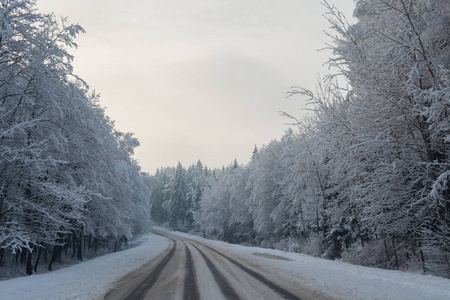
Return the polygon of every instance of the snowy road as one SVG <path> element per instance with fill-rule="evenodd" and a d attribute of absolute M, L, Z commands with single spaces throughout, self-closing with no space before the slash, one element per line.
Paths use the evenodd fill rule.
<path fill-rule="evenodd" d="M 164 236 L 170 240 L 171 245 L 162 255 L 124 278 L 119 282 L 115 289 L 106 295 L 105 299 L 109 300 L 118 299 L 287 299 L 296 300 L 321 299 L 318 294 L 309 294 L 306 290 L 302 289 L 293 281 L 286 280 L 279 274 L 272 270 L 266 269 L 254 264 L 243 261 L 242 259 L 216 247 L 210 246 L 196 240 L 169 234 L 165 232 L 155 230 L 154 233 Z"/>

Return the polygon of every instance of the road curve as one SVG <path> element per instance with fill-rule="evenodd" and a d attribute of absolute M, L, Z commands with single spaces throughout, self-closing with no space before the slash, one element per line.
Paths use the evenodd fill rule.
<path fill-rule="evenodd" d="M 165 300 L 194 299 L 213 300 L 226 299 L 267 299 L 274 300 L 278 299 L 301 300 L 318 299 L 317 294 L 313 296 L 289 280 L 285 280 L 270 270 L 265 270 L 257 266 L 252 265 L 233 255 L 217 248 L 195 240 L 177 236 L 161 231 L 152 231 L 169 239 L 171 245 L 165 252 L 139 269 L 129 274 L 117 283 L 116 287 L 105 296 L 105 300 L 126 299 L 158 299 Z"/>

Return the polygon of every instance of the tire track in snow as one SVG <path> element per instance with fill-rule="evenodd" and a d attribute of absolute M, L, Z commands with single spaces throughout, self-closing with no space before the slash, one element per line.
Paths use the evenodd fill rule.
<path fill-rule="evenodd" d="M 219 287 L 223 295 L 228 299 L 240 300 L 240 298 L 236 293 L 226 278 L 215 266 L 209 258 L 205 255 L 203 251 L 202 251 L 192 243 L 190 242 L 189 242 L 201 255 L 205 261 L 207 265 L 207 266 L 213 275 L 215 280 Z"/>
<path fill-rule="evenodd" d="M 233 259 L 218 251 L 211 247 L 199 242 L 194 242 L 205 247 L 218 254 L 224 258 L 232 263 L 243 271 L 250 275 L 280 295 L 284 298 L 288 300 L 301 300 L 300 298 L 281 287 L 269 280 L 259 273 L 253 270 L 252 270 Z M 191 241 L 193 240 L 188 240 Z"/>
<path fill-rule="evenodd" d="M 181 241 L 184 245 L 185 250 L 186 254 L 186 271 L 184 285 L 183 299 L 190 300 L 196 299 L 200 299 L 199 296 L 198 286 L 196 280 L 195 270 L 192 255 L 188 247 L 185 242 L 182 240 Z"/>
<path fill-rule="evenodd" d="M 261 274 L 249 268 L 232 258 L 203 243 L 187 238 L 176 236 L 176 239 L 172 238 L 169 234 L 153 231 L 153 233 L 163 236 L 175 242 L 180 241 L 185 245 L 186 253 L 186 261 L 187 273 L 191 272 L 195 272 L 192 266 L 192 271 L 189 271 L 189 260 L 193 263 L 192 256 L 186 244 L 186 242 L 193 246 L 201 255 L 204 259 L 207 265 L 214 277 L 214 279 L 217 283 L 222 293 L 229 299 L 240 299 L 226 278 L 217 268 L 214 262 L 205 255 L 203 251 L 199 249 L 196 245 L 200 245 L 216 253 L 256 280 L 258 281 L 285 299 L 290 300 L 302 300 L 298 297 L 277 284 L 271 281 Z M 197 286 L 195 282 L 195 275 L 193 284 L 197 290 L 196 298 L 186 298 L 188 294 L 187 290 L 191 283 L 189 285 L 187 277 L 186 275 L 184 289 L 184 299 L 198 299 L 199 295 Z"/>
<path fill-rule="evenodd" d="M 173 256 L 175 252 L 176 248 L 176 241 L 169 237 L 165 237 L 173 241 L 172 247 L 169 252 L 158 264 L 150 274 L 143 279 L 140 285 L 131 291 L 132 292 L 128 294 L 122 299 L 131 300 L 138 299 L 142 299 L 145 294 L 151 289 L 158 279 L 161 273 L 170 260 Z"/>

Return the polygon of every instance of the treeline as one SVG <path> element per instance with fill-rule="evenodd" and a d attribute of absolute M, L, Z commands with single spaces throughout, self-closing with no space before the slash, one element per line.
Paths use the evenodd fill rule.
<path fill-rule="evenodd" d="M 39 264 L 46 262 L 48 269 L 63 256 L 74 257 L 82 260 L 84 251 L 96 252 L 103 247 L 113 251 L 134 234 L 147 228 L 150 222 L 147 184 L 138 164 L 131 157 L 134 148 L 140 144 L 131 134 L 117 131 L 98 103 L 98 95 L 89 91 L 88 86 L 72 72 L 72 57 L 66 50 L 77 46 L 73 38 L 84 30 L 79 26 L 67 24 L 65 20 L 58 22 L 54 15 L 44 15 L 37 12 L 34 1 L 28 0 L 0 1 L 0 273 L 5 276 L 17 263 L 26 266 L 26 273 L 36 272 Z"/>
<path fill-rule="evenodd" d="M 150 187 L 151 216 L 153 221 L 158 224 L 166 224 L 172 229 L 187 232 L 195 228 L 200 228 L 195 222 L 194 215 L 199 212 L 200 204 L 205 188 L 209 186 L 210 177 L 217 173 L 215 170 L 211 171 L 199 161 L 192 165 L 186 170 L 180 163 L 175 167 L 169 167 L 158 169 L 155 175 L 150 177 Z"/>
<path fill-rule="evenodd" d="M 336 56 L 329 63 L 338 69 L 349 84 L 345 89 L 338 85 L 338 79 L 331 77 L 321 82 L 316 93 L 296 87 L 290 93 L 308 96 L 312 111 L 309 117 L 299 121 L 294 119 L 295 130 L 290 130 L 278 141 L 274 140 L 254 154 L 250 163 L 245 166 L 232 166 L 203 175 L 199 181 L 204 183 L 199 202 L 190 200 L 174 200 L 182 194 L 174 191 L 180 186 L 175 179 L 181 167 L 160 172 L 155 177 L 159 193 L 166 197 L 162 205 L 153 205 L 154 210 L 164 209 L 172 218 L 171 227 L 178 230 L 174 205 L 179 205 L 195 219 L 190 228 L 206 235 L 237 243 L 247 243 L 296 251 L 333 259 L 338 258 L 358 264 L 393 269 L 410 269 L 450 277 L 450 35 L 450 3 L 445 0 L 391 0 L 387 1 L 361 0 L 356 3 L 355 15 L 359 21 L 350 25 L 334 7 L 328 6 L 328 17 L 334 32 L 329 35 L 335 39 L 331 47 Z M 164 198 L 157 198 L 152 187 L 152 200 Z"/>

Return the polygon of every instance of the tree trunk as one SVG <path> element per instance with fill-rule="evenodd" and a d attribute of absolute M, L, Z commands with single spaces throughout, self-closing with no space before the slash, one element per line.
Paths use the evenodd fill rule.
<path fill-rule="evenodd" d="M 48 262 L 48 252 L 47 248 L 48 247 L 44 248 L 43 254 L 43 258 L 46 263 Z"/>
<path fill-rule="evenodd" d="M 386 241 L 386 238 L 383 238 L 383 239 L 385 250 L 387 261 L 387 265 L 389 268 L 389 260 L 390 262 L 389 254 Z"/>
<path fill-rule="evenodd" d="M 0 267 L 3 266 L 4 252 L 4 248 L 1 248 L 0 251 Z"/>
<path fill-rule="evenodd" d="M 78 260 L 82 261 L 82 246 L 83 238 L 81 234 L 80 235 L 80 239 L 78 241 L 77 257 Z"/>
<path fill-rule="evenodd" d="M 50 271 L 52 270 L 52 266 L 54 262 L 58 259 L 60 250 L 60 246 L 56 245 L 53 247 L 51 258 L 48 266 L 48 270 Z"/>
<path fill-rule="evenodd" d="M 77 252 L 77 242 L 79 242 L 77 238 L 77 236 L 78 235 L 74 234 L 72 240 L 72 254 L 71 258 L 74 258 Z"/>
<path fill-rule="evenodd" d="M 98 249 L 98 239 L 96 236 L 94 239 L 94 252 L 97 253 Z"/>
<path fill-rule="evenodd" d="M 37 273 L 37 269 L 41 254 L 42 250 L 42 247 L 39 247 L 38 253 L 35 264 L 34 268 L 34 272 Z"/>
<path fill-rule="evenodd" d="M 425 273 L 427 272 L 425 262 L 424 256 L 423 252 L 421 248 L 422 246 L 421 247 L 421 242 L 422 241 L 418 240 L 419 252 L 422 264 L 423 272 Z"/>
<path fill-rule="evenodd" d="M 423 272 L 426 273 L 427 271 L 426 269 L 424 256 L 423 251 L 420 249 L 419 251 L 422 263 Z"/>
<path fill-rule="evenodd" d="M 70 248 L 70 244 L 73 234 L 74 233 L 72 233 L 68 235 L 66 241 L 65 245 L 64 246 L 64 255 L 67 256 L 68 249 Z"/>
<path fill-rule="evenodd" d="M 396 249 L 395 243 L 393 237 L 391 240 L 392 242 L 393 250 L 395 261 L 396 269 L 399 270 L 399 263 L 397 254 Z"/>
<path fill-rule="evenodd" d="M 30 250 L 26 250 L 27 255 L 26 270 L 27 275 L 32 275 L 32 269 L 33 271 L 32 264 L 32 252 Z"/>
<path fill-rule="evenodd" d="M 354 215 L 356 222 L 358 231 L 358 235 L 360 239 L 361 246 L 364 247 L 364 241 L 360 224 L 358 219 L 357 216 L 355 208 L 353 208 Z"/>
<path fill-rule="evenodd" d="M 21 265 L 26 264 L 26 255 L 27 253 L 25 249 L 21 249 L 20 259 L 20 263 Z"/>

